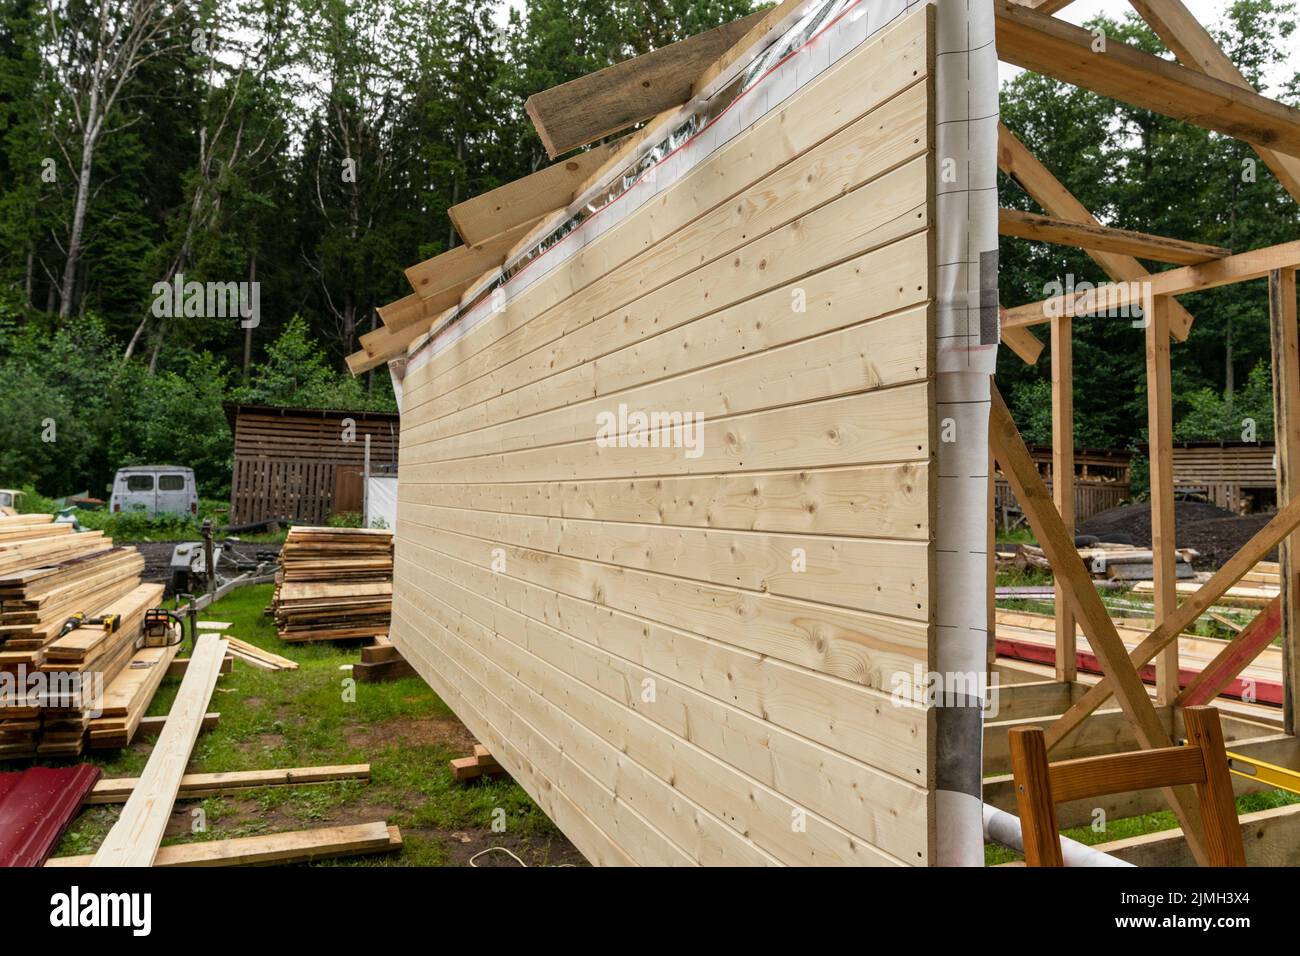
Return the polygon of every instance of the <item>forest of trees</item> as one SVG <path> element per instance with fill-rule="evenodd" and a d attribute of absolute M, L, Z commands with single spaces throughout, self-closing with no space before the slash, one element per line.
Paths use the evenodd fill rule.
<path fill-rule="evenodd" d="M 101 490 L 116 466 L 148 460 L 192 465 L 207 496 L 220 497 L 229 489 L 230 437 L 220 402 L 232 399 L 311 406 L 392 408 L 392 389 L 383 369 L 355 381 L 345 374 L 343 359 L 375 323 L 374 308 L 406 293 L 403 267 L 457 244 L 446 210 L 453 204 L 538 168 L 548 161 L 522 107 L 527 95 L 751 12 L 751 0 L 530 0 L 512 10 L 499 0 L 0 0 L 0 486 L 32 486 L 48 494 Z M 1244 177 L 1252 151 L 1242 144 L 1025 73 L 1003 90 L 1003 119 L 1107 223 L 1242 249 L 1300 236 L 1300 213 L 1263 164 Z M 1267 320 L 1262 282 L 1185 297 L 1197 321 L 1190 340 L 1173 352 L 1180 438 L 1223 431 L 1267 400 Z M 1142 332 L 1099 320 L 1076 324 L 1076 408 L 1079 444 L 1127 447 L 1143 441 Z M 1274 74 L 1295 41 L 1293 6 L 1271 0 L 1236 0 L 1215 26 L 1225 47 L 1254 83 Z M 257 281 L 261 291 L 260 324 L 246 331 L 236 319 L 158 318 L 150 310 L 154 285 L 179 275 L 202 281 Z M 1102 279 L 1092 261 L 1069 250 L 1014 241 L 1003 244 L 1002 300 L 1009 305 L 1042 297 L 1043 283 L 1061 274 Z M 1002 386 L 1031 442 L 1048 438 L 1047 357 L 1032 369 L 1007 353 L 999 364 Z M 1162 48 L 1139 18 L 1102 24 L 1108 33 L 1155 52 Z M 1016 186 L 1004 181 L 1002 205 L 1034 208 Z M 1263 91 L 1296 103 L 1300 77 Z"/>

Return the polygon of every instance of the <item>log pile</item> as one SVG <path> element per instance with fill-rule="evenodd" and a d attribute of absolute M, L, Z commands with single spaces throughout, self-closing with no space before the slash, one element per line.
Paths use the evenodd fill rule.
<path fill-rule="evenodd" d="M 148 706 L 171 657 L 145 681 L 141 676 L 151 668 L 154 649 L 139 648 L 144 612 L 162 601 L 163 585 L 140 583 L 145 560 L 133 547 L 117 547 L 101 532 L 74 533 L 70 525 L 54 523 L 51 515 L 0 516 L 0 666 L 9 692 L 0 709 L 0 757 L 77 756 L 89 742 L 96 746 L 94 724 L 106 702 L 113 705 L 112 715 L 128 721 L 127 733 L 99 737 L 100 745 L 125 745 Z M 116 614 L 121 622 L 115 627 L 87 623 L 61 634 L 66 621 L 77 614 L 92 619 Z"/>
<path fill-rule="evenodd" d="M 281 553 L 281 566 L 271 608 L 282 641 L 293 642 L 368 638 L 388 635 L 391 611 L 393 556 L 392 533 L 386 530 L 315 527 L 303 527 L 290 530 Z"/>

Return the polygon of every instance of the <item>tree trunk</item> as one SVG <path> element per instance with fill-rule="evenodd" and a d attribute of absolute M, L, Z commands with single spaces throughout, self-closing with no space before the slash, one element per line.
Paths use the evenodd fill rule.
<path fill-rule="evenodd" d="M 123 356 L 123 363 L 129 361 L 133 354 L 146 329 L 150 313 L 146 311 L 128 344 Z"/>
<path fill-rule="evenodd" d="M 34 273 L 35 255 L 34 250 L 27 254 L 24 285 L 25 295 L 25 304 L 28 309 L 33 308 L 33 291 Z"/>
<path fill-rule="evenodd" d="M 62 280 L 62 296 L 59 313 L 60 319 L 66 319 L 71 315 L 74 303 L 78 262 L 80 254 L 89 197 L 95 141 L 95 134 L 88 132 L 83 138 L 82 157 L 66 260 Z M 98 123 L 96 98 L 92 96 L 87 125 L 88 130 L 95 129 Z"/>
<path fill-rule="evenodd" d="M 252 334 L 252 326 L 244 328 L 244 344 L 242 374 L 242 382 L 247 385 L 251 362 Z M 253 253 L 250 262 L 249 279 L 250 283 L 256 283 L 257 266 L 256 253 Z"/>

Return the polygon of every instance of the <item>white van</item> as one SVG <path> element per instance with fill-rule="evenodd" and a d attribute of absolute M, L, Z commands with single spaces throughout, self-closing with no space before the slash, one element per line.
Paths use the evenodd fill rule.
<path fill-rule="evenodd" d="M 113 483 L 109 506 L 112 513 L 139 512 L 152 516 L 163 514 L 186 514 L 197 515 L 198 509 L 197 489 L 192 469 L 165 465 L 142 465 L 118 469 Z"/>

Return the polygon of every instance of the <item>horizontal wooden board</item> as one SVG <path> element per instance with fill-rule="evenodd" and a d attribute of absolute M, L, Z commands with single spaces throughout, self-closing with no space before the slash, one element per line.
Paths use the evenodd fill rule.
<path fill-rule="evenodd" d="M 726 144 L 701 160 L 663 200 L 646 204 L 558 269 L 532 284 L 487 321 L 410 375 L 407 395 L 412 407 L 425 400 L 418 390 L 503 337 L 530 325 L 551 309 L 720 204 L 914 84 L 924 83 L 930 68 L 923 29 L 909 18 L 871 41 L 811 83 L 805 93 L 826 101 L 818 110 L 808 111 L 792 100 L 759 121 L 746 136 Z"/>

